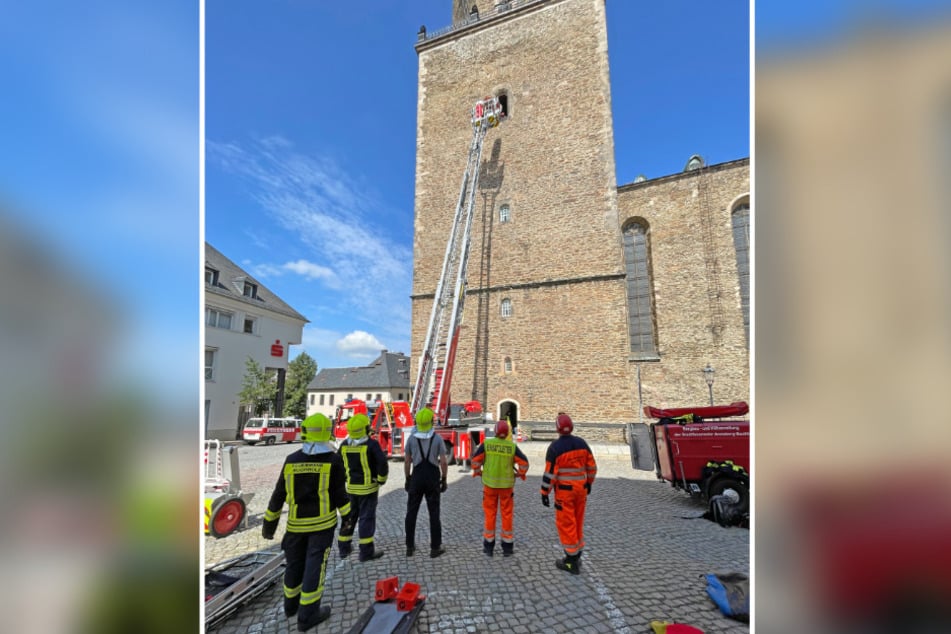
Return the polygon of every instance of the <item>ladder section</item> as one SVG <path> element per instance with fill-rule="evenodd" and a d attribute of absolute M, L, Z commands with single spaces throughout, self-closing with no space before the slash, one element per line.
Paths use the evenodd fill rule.
<path fill-rule="evenodd" d="M 503 117 L 502 108 L 497 98 L 488 97 L 476 103 L 472 110 L 473 135 L 447 245 L 440 277 L 435 293 L 431 315 L 420 357 L 417 377 L 412 397 L 411 410 L 414 414 L 425 405 L 432 408 L 438 421 L 444 423 L 449 404 L 449 392 L 464 304 L 467 281 L 466 272 L 470 250 L 472 221 L 479 176 L 482 150 L 487 130 L 499 124 Z"/>

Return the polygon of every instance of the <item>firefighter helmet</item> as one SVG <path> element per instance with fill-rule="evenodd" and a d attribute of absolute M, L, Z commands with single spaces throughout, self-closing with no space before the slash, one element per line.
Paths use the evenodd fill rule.
<path fill-rule="evenodd" d="M 415 419 L 417 430 L 423 433 L 430 431 L 432 429 L 434 414 L 432 410 L 428 408 L 424 408 L 416 412 Z"/>
<path fill-rule="evenodd" d="M 331 440 L 332 434 L 332 422 L 328 417 L 320 413 L 315 413 L 303 421 L 301 425 L 302 437 L 302 442 L 327 442 Z"/>
<path fill-rule="evenodd" d="M 501 420 L 496 423 L 495 428 L 495 436 L 498 438 L 507 438 L 509 435 L 509 425 L 505 420 Z"/>
<path fill-rule="evenodd" d="M 354 414 L 347 422 L 347 429 L 349 437 L 354 440 L 364 438 L 367 434 L 370 423 L 368 416 L 364 414 Z"/>
<path fill-rule="evenodd" d="M 573 424 L 572 420 L 568 414 L 562 412 L 558 414 L 556 421 L 556 428 L 559 434 L 564 435 L 571 434 L 573 430 Z"/>

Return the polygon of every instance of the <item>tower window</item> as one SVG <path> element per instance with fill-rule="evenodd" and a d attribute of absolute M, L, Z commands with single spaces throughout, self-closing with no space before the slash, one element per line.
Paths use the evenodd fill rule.
<path fill-rule="evenodd" d="M 507 94 L 503 92 L 496 95 L 502 110 L 502 117 L 504 118 L 510 116 Z"/>
<path fill-rule="evenodd" d="M 512 372 L 513 368 L 512 361 L 511 357 L 505 357 L 504 360 L 504 373 L 508 374 Z"/>
<path fill-rule="evenodd" d="M 647 224 L 636 220 L 627 225 L 623 231 L 623 245 L 626 274 L 630 346 L 632 356 L 636 358 L 651 358 L 656 356 L 656 347 L 654 323 L 652 288 L 650 273 L 650 262 Z"/>
<path fill-rule="evenodd" d="M 499 223 L 506 223 L 510 221 L 510 209 L 509 205 L 505 204 L 499 208 Z"/>
<path fill-rule="evenodd" d="M 512 308 L 512 301 L 508 298 L 504 298 L 501 302 L 500 313 L 502 318 L 507 318 L 512 316 L 513 309 Z"/>

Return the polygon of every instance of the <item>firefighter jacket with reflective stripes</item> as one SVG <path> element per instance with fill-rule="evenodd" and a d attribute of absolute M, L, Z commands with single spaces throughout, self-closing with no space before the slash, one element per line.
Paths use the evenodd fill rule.
<path fill-rule="evenodd" d="M 528 469 L 529 464 L 526 457 L 511 439 L 501 439 L 496 437 L 487 439 L 484 443 L 478 446 L 471 460 L 472 467 L 476 475 L 481 473 L 483 484 L 488 487 L 496 489 L 504 489 L 513 488 L 517 470 L 520 477 L 524 476 Z"/>
<path fill-rule="evenodd" d="M 339 454 L 331 452 L 308 455 L 301 449 L 287 456 L 264 516 L 264 523 L 277 525 L 285 500 L 289 507 L 286 531 L 292 533 L 310 533 L 335 528 L 337 523 L 337 513 L 346 518 L 351 513 L 350 500 L 346 490 L 346 473 Z"/>
<path fill-rule="evenodd" d="M 371 438 L 361 443 L 354 443 L 352 439 L 348 438 L 341 445 L 339 451 L 345 467 L 347 478 L 346 492 L 356 495 L 367 495 L 378 491 L 380 486 L 386 482 L 388 475 L 388 463 L 387 458 L 378 441 Z"/>
<path fill-rule="evenodd" d="M 545 472 L 542 479 L 541 494 L 548 495 L 552 487 L 567 489 L 580 489 L 586 484 L 593 483 L 596 477 L 597 469 L 593 455 L 588 445 L 583 439 L 571 434 L 562 436 L 550 444 L 547 450 Z"/>

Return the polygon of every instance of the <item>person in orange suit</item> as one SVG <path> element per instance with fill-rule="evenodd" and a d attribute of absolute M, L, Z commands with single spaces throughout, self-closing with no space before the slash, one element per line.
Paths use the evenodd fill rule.
<path fill-rule="evenodd" d="M 573 423 L 569 415 L 563 412 L 558 414 L 555 425 L 560 437 L 551 443 L 546 454 L 546 464 L 541 487 L 541 498 L 544 506 L 550 506 L 550 491 L 555 490 L 555 520 L 560 540 L 566 556 L 554 562 L 557 568 L 573 574 L 580 574 L 580 561 L 585 544 L 583 528 L 586 502 L 597 473 L 596 462 L 588 444 L 581 438 L 573 435 Z"/>
<path fill-rule="evenodd" d="M 473 477 L 481 475 L 483 483 L 483 509 L 484 515 L 483 552 L 489 556 L 493 555 L 495 545 L 497 516 L 500 507 L 502 516 L 501 543 L 503 556 L 507 557 L 514 554 L 514 536 L 513 521 L 515 476 L 525 480 L 529 464 L 527 457 L 519 449 L 511 438 L 509 426 L 506 421 L 498 421 L 495 427 L 495 437 L 487 439 L 478 446 L 472 457 Z"/>

